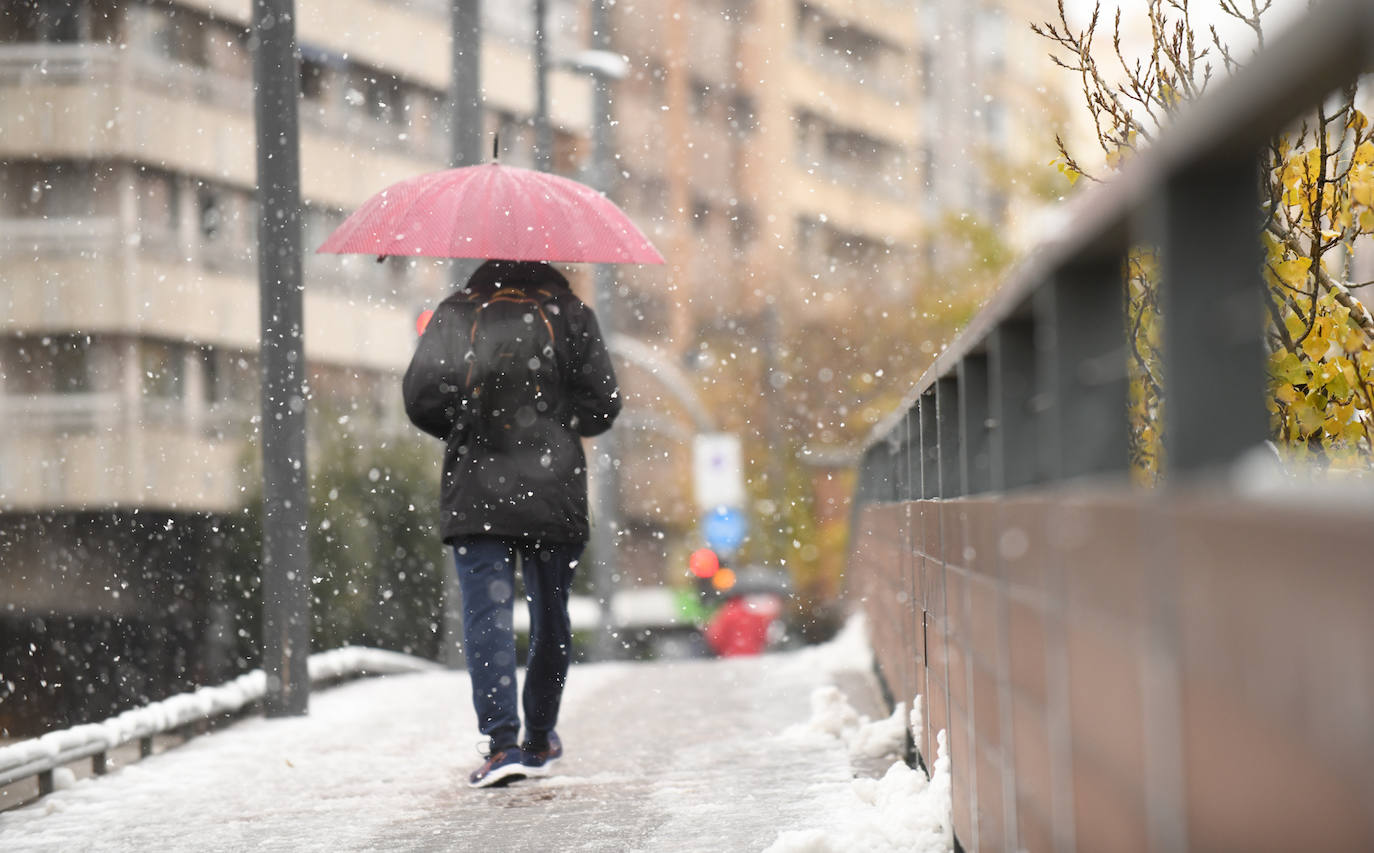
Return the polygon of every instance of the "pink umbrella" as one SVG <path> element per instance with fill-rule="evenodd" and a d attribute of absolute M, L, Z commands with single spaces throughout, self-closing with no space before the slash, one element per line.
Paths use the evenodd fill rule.
<path fill-rule="evenodd" d="M 395 183 L 370 198 L 326 239 L 316 252 L 568 262 L 664 264 L 664 259 L 641 231 L 605 196 L 588 186 L 554 174 L 492 163 L 429 173 Z"/>

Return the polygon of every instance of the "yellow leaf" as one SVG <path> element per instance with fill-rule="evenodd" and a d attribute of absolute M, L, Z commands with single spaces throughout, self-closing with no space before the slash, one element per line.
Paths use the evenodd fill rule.
<path fill-rule="evenodd" d="M 1308 151 L 1304 159 L 1303 170 L 1303 177 L 1307 184 L 1311 185 L 1315 185 L 1321 176 L 1322 172 L 1322 159 L 1321 150 L 1314 148 Z"/>
<path fill-rule="evenodd" d="M 1321 336 L 1314 331 L 1302 343 L 1301 348 L 1314 362 L 1324 357 L 1329 349 L 1329 341 L 1325 338 Z"/>
<path fill-rule="evenodd" d="M 1301 169 L 1297 160 L 1292 160 L 1283 165 L 1281 176 L 1281 185 L 1287 189 L 1292 190 L 1296 188 L 1301 178 Z"/>
<path fill-rule="evenodd" d="M 1358 146 L 1353 156 L 1353 164 L 1358 165 L 1369 166 L 1374 165 L 1374 143 L 1368 140 Z"/>
<path fill-rule="evenodd" d="M 1295 339 L 1302 336 L 1305 331 L 1305 327 L 1302 321 L 1294 314 L 1290 312 L 1284 316 L 1284 322 L 1287 330 L 1290 336 Z"/>
<path fill-rule="evenodd" d="M 1350 194 L 1353 201 L 1358 204 L 1368 207 L 1374 206 L 1374 181 L 1366 180 L 1355 180 L 1351 179 L 1349 186 Z"/>
<path fill-rule="evenodd" d="M 1359 110 L 1352 110 L 1347 126 L 1359 133 L 1369 126 L 1369 122 L 1366 116 Z"/>
<path fill-rule="evenodd" d="M 1367 233 L 1374 232 L 1374 210 L 1367 210 L 1362 212 L 1359 219 L 1359 223 L 1361 231 Z"/>
<path fill-rule="evenodd" d="M 1301 399 L 1302 395 L 1293 385 L 1285 383 L 1276 388 L 1274 396 L 1279 402 L 1290 405 Z"/>
<path fill-rule="evenodd" d="M 1291 411 L 1302 434 L 1309 434 L 1321 428 L 1324 420 L 1322 414 L 1310 404 L 1305 402 L 1299 402 L 1292 407 Z"/>
<path fill-rule="evenodd" d="M 1276 265 L 1275 272 L 1281 281 L 1293 288 L 1301 288 L 1306 282 L 1307 274 L 1312 262 L 1310 258 L 1303 257 L 1284 261 Z"/>

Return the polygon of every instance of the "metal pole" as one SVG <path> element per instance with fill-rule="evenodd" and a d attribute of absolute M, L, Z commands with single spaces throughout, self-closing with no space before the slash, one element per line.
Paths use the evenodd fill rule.
<path fill-rule="evenodd" d="M 534 120 L 535 146 L 534 156 L 536 169 L 543 171 L 552 171 L 553 159 L 553 143 L 552 128 L 550 123 L 548 86 L 549 66 L 547 43 L 547 0 L 534 0 L 534 58 L 536 87 Z"/>
<path fill-rule="evenodd" d="M 258 252 L 260 291 L 263 475 L 263 664 L 267 677 L 266 711 L 269 716 L 302 715 L 308 710 L 309 688 L 307 661 L 310 649 L 309 562 L 307 534 L 307 490 L 303 328 L 302 238 L 298 118 L 299 76 L 295 45 L 293 0 L 254 0 L 252 13 L 259 197 Z"/>
<path fill-rule="evenodd" d="M 481 0 L 452 0 L 452 17 L 450 110 L 451 114 L 450 163 L 454 168 L 482 163 L 482 142 L 484 123 L 480 74 L 482 29 L 481 20 Z M 461 669 L 465 667 L 462 633 L 461 595 L 455 569 L 446 559 L 444 563 L 443 620 L 440 656 L 449 669 Z M 479 263 L 472 259 L 454 259 L 451 268 L 452 284 L 455 289 L 462 287 Z"/>
<path fill-rule="evenodd" d="M 601 611 L 601 629 L 596 636 L 595 651 L 598 659 L 606 660 L 616 656 L 616 641 L 614 635 L 618 629 L 611 606 L 616 584 L 620 485 L 618 468 L 614 463 L 618 456 L 617 437 L 614 429 L 597 437 L 593 450 L 596 467 L 592 499 L 596 524 L 592 527 L 593 589 Z M 608 194 L 612 186 L 614 148 L 611 120 L 612 102 L 611 81 L 605 73 L 596 73 L 592 123 L 593 140 L 591 172 L 592 186 Z M 595 274 L 595 308 L 604 338 L 609 340 L 614 333 L 614 306 L 615 270 L 611 264 L 599 264 Z M 609 12 L 603 0 L 592 0 L 592 47 L 596 50 L 610 50 Z"/>

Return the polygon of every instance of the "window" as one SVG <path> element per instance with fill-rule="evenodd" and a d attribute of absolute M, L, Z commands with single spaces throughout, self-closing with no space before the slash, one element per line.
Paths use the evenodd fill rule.
<path fill-rule="evenodd" d="M 184 394 L 184 361 L 178 349 L 170 344 L 146 341 L 142 345 L 140 356 L 140 368 L 142 376 L 142 391 L 145 396 L 168 400 L 181 400 Z"/>
<path fill-rule="evenodd" d="M 208 240 L 214 240 L 220 232 L 224 222 L 224 214 L 223 203 L 219 193 L 215 188 L 202 184 L 197 189 L 197 203 L 199 214 L 199 225 L 202 236 Z"/>
<path fill-rule="evenodd" d="M 6 3 L 3 11 L 0 15 L 0 41 L 15 42 L 27 42 L 38 41 L 62 43 L 82 40 L 83 18 L 89 17 L 90 11 L 80 14 L 81 0 L 26 0 L 19 3 Z"/>
<path fill-rule="evenodd" d="M 711 215 L 711 207 L 709 202 L 704 199 L 698 198 L 693 200 L 692 207 L 692 225 L 694 229 L 699 232 L 705 232 L 709 226 Z"/>
<path fill-rule="evenodd" d="M 756 119 L 753 101 L 748 95 L 737 95 L 731 102 L 727 119 L 732 129 L 745 134 L 752 132 L 756 127 Z"/>
<path fill-rule="evenodd" d="M 75 42 L 80 40 L 80 20 L 78 14 L 78 0 L 50 0 L 39 5 L 46 7 L 40 16 L 39 23 L 40 35 L 43 40 L 51 42 Z"/>
<path fill-rule="evenodd" d="M 203 398 L 205 403 L 212 404 L 218 401 L 224 396 L 223 381 L 219 367 L 218 350 L 212 346 L 205 346 L 200 349 L 200 363 L 202 376 Z"/>
<path fill-rule="evenodd" d="M 180 221 L 179 212 L 179 188 L 175 175 L 152 169 L 141 168 L 136 179 L 137 207 L 141 231 L 164 232 L 175 231 Z"/>
<path fill-rule="evenodd" d="M 315 101 L 323 99 L 325 91 L 325 81 L 326 68 L 323 64 L 307 59 L 302 59 L 300 63 L 301 93 L 303 100 Z"/>
<path fill-rule="evenodd" d="M 53 383 L 52 390 L 61 394 L 90 392 L 91 388 L 89 357 L 91 340 L 89 336 L 51 338 L 48 349 L 51 360 Z"/>
<path fill-rule="evenodd" d="M 730 220 L 731 239 L 732 247 L 736 252 L 744 252 L 756 238 L 756 227 L 752 210 L 739 206 Z"/>
<path fill-rule="evenodd" d="M 711 88 L 709 84 L 701 81 L 694 81 L 692 87 L 691 114 L 696 117 L 710 116 L 712 99 Z"/>
<path fill-rule="evenodd" d="M 366 95 L 368 112 L 376 120 L 388 123 L 400 123 L 404 121 L 402 109 L 402 97 L 398 80 L 392 75 L 375 75 L 366 79 Z"/>

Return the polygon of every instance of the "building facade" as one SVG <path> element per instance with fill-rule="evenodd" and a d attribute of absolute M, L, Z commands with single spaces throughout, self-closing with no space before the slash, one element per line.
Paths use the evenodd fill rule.
<path fill-rule="evenodd" d="M 252 499 L 255 467 L 254 423 L 258 415 L 257 197 L 249 0 L 47 0 L 7 4 L 0 20 L 0 417 L 0 665 L 0 730 L 35 712 L 60 722 L 75 694 L 95 695 L 91 708 L 113 706 L 217 673 L 214 643 L 228 628 L 207 562 L 223 520 Z M 302 0 L 296 4 L 301 80 L 300 127 L 305 256 L 305 339 L 312 424 L 317 431 L 343 419 L 378 439 L 409 436 L 397 381 L 413 350 L 417 314 L 447 292 L 449 272 L 441 262 L 314 255 L 311 251 L 361 201 L 394 180 L 448 165 L 451 14 L 447 3 L 376 0 Z M 534 93 L 531 28 L 521 34 L 501 4 L 488 4 L 483 53 L 487 135 L 505 127 L 503 150 L 516 162 L 528 162 Z M 588 126 L 591 91 L 587 79 L 559 70 L 552 75 L 552 117 L 563 170 Z M 555 47 L 580 37 L 571 25 L 551 35 Z M 104 664 L 140 659 L 142 674 Z"/>

